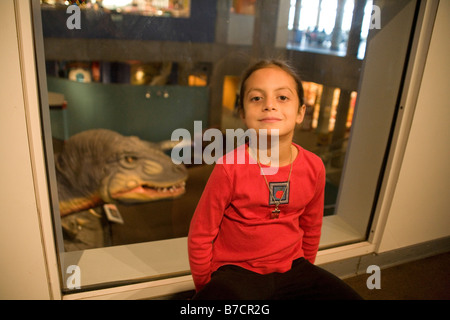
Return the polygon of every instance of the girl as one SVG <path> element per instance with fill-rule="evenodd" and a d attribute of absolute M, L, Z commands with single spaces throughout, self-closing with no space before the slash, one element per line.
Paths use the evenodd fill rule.
<path fill-rule="evenodd" d="M 325 170 L 321 159 L 292 142 L 295 127 L 303 121 L 305 108 L 301 81 L 292 68 L 282 61 L 273 60 L 258 62 L 247 70 L 242 81 L 240 95 L 240 115 L 247 127 L 261 134 L 263 129 L 272 137 L 271 142 L 278 140 L 278 166 L 276 174 L 266 174 L 273 163 L 261 163 L 260 150 L 253 152 L 245 145 L 246 164 L 227 164 L 225 160 L 217 163 L 204 190 L 191 222 L 188 240 L 188 249 L 191 270 L 197 293 L 193 299 L 329 299 L 360 298 L 355 292 L 337 277 L 313 265 L 318 249 L 322 224 L 325 178 Z M 265 152 L 270 151 L 270 145 Z M 247 161 L 251 158 L 257 161 Z"/>

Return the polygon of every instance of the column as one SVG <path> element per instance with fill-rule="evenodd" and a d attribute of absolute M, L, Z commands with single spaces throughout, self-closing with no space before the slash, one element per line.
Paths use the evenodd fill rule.
<path fill-rule="evenodd" d="M 320 18 L 321 10 L 322 0 L 319 0 L 318 9 L 318 11 L 316 21 L 316 27 L 318 30 L 320 22 Z"/>
<path fill-rule="evenodd" d="M 318 140 L 318 145 L 325 146 L 329 144 L 329 123 L 331 115 L 331 109 L 334 93 L 336 88 L 327 86 L 323 86 L 323 89 L 321 97 L 319 115 L 317 128 Z"/>
<path fill-rule="evenodd" d="M 256 1 L 254 30 L 253 41 L 252 54 L 254 58 L 271 58 L 275 53 L 275 44 L 278 18 L 279 4 L 279 0 L 266 0 L 262 1 Z"/>
<path fill-rule="evenodd" d="M 230 16 L 230 10 L 232 6 L 232 0 L 226 0 L 222 1 L 217 1 L 217 16 L 216 20 L 215 41 L 217 43 L 227 43 L 228 39 L 228 35 L 229 25 L 228 27 Z"/>
<path fill-rule="evenodd" d="M 292 42 L 301 44 L 302 36 L 301 38 L 301 33 L 299 30 L 300 22 L 300 18 L 301 10 L 302 0 L 297 0 L 296 2 L 293 27 L 292 33 L 293 32 L 294 41 Z"/>
<path fill-rule="evenodd" d="M 366 4 L 367 0 L 354 0 L 355 2 L 351 27 L 349 34 L 349 37 L 347 47 L 347 56 L 352 57 L 357 57 L 358 52 L 360 43 L 360 37 L 363 19 L 364 17 L 364 11 Z"/>
<path fill-rule="evenodd" d="M 334 130 L 331 141 L 330 147 L 329 149 L 331 153 L 331 166 L 338 168 L 343 168 L 344 154 L 345 153 L 341 152 L 346 138 L 346 126 L 350 104 L 351 98 L 351 91 L 341 89 L 337 110 L 336 119 Z"/>
<path fill-rule="evenodd" d="M 331 50 L 339 50 L 339 45 L 341 41 L 342 25 L 346 0 L 338 0 L 338 3 L 336 12 L 336 16 L 335 25 L 332 34 L 331 46 Z"/>

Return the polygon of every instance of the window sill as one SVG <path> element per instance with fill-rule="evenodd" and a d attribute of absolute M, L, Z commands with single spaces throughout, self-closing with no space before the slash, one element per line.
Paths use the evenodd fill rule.
<path fill-rule="evenodd" d="M 93 290 L 82 292 L 70 291 L 66 286 L 66 280 L 64 280 L 64 299 L 101 299 L 106 298 L 113 299 L 117 298 L 122 299 L 130 298 L 135 299 L 139 296 L 156 296 L 194 289 L 192 279 L 189 273 L 189 264 L 187 250 L 187 237 L 145 243 L 141 243 L 121 246 L 100 248 L 82 251 L 66 252 L 61 255 L 63 271 L 71 265 L 77 265 L 80 269 L 80 280 L 82 290 Z M 360 242 L 362 237 L 338 216 L 328 216 L 324 218 L 322 237 L 316 261 L 318 265 L 365 254 L 373 252 L 373 245 L 367 242 Z M 64 272 L 66 279 L 71 275 Z"/>

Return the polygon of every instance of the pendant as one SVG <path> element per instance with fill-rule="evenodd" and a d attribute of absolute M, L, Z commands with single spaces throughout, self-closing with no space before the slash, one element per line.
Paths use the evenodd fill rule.
<path fill-rule="evenodd" d="M 279 210 L 277 206 L 272 212 L 271 217 L 271 219 L 278 219 L 279 217 L 280 210 Z"/>

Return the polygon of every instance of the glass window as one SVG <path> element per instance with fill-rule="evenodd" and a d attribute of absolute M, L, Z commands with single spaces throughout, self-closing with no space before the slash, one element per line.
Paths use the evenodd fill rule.
<path fill-rule="evenodd" d="M 115 285 L 189 275 L 186 241 L 190 220 L 214 165 L 194 160 L 209 144 L 202 140 L 203 131 L 212 128 L 222 130 L 244 128 L 236 109 L 241 72 L 254 60 L 274 53 L 292 63 L 300 72 L 305 90 L 306 114 L 303 124 L 296 129 L 294 141 L 322 158 L 327 170 L 325 194 L 325 215 L 321 249 L 366 240 L 397 105 L 417 1 L 409 0 L 396 1 L 282 0 L 277 2 L 204 0 L 122 1 L 34 1 L 37 39 L 42 35 L 44 51 L 38 52 L 42 109 L 57 240 L 65 294 Z M 191 160 L 176 167 L 169 155 L 178 142 L 171 139 L 176 129 L 185 129 Z M 77 266 L 82 270 L 81 286 L 76 286 L 67 279 L 69 266 Z M 382 16 L 374 15 L 373 5 L 380 5 Z M 381 27 L 377 28 L 374 19 L 381 19 Z M 394 18 L 398 24 L 388 24 Z"/>

